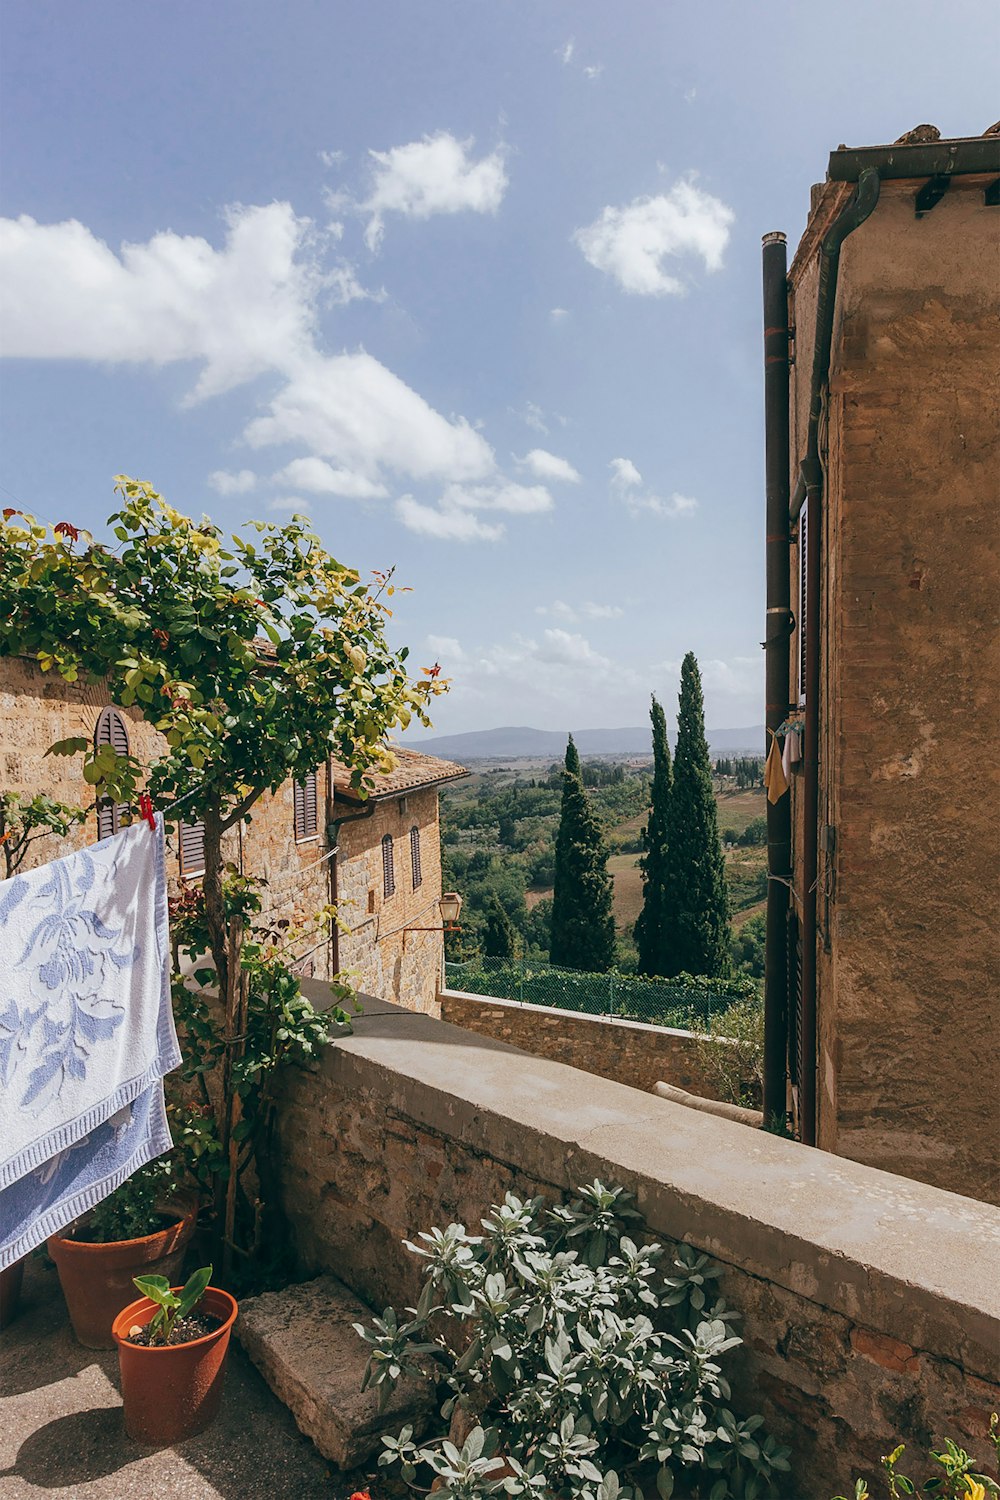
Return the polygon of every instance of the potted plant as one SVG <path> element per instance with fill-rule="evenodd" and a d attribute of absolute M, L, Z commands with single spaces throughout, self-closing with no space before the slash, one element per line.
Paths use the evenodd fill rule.
<path fill-rule="evenodd" d="M 118 1349 L 126 1431 L 135 1441 L 148 1444 L 173 1444 L 200 1433 L 216 1416 L 221 1398 L 230 1333 L 238 1312 L 237 1302 L 227 1291 L 209 1286 L 213 1267 L 207 1266 L 195 1271 L 183 1287 L 174 1287 L 162 1276 L 139 1276 L 133 1280 L 142 1297 L 120 1311 L 111 1328 Z"/>
<path fill-rule="evenodd" d="M 157 1273 L 176 1280 L 195 1226 L 197 1205 L 177 1199 L 178 1181 L 169 1156 L 144 1166 L 73 1226 L 47 1240 L 47 1250 L 56 1265 L 77 1341 L 89 1348 L 113 1349 L 112 1327 L 113 1320 L 133 1296 L 135 1275 Z"/>

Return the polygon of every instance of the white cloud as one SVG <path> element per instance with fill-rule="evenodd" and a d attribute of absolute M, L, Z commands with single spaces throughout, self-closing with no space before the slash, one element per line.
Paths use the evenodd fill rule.
<path fill-rule="evenodd" d="M 404 526 L 415 533 L 442 540 L 472 541 L 477 540 L 496 541 L 503 535 L 504 529 L 502 525 L 491 525 L 481 522 L 471 512 L 458 509 L 450 510 L 441 510 L 419 503 L 410 495 L 403 495 L 396 503 L 396 514 Z"/>
<path fill-rule="evenodd" d="M 550 321 L 557 324 L 567 319 L 570 315 L 569 310 L 559 307 L 551 308 L 549 315 Z"/>
<path fill-rule="evenodd" d="M 559 57 L 564 66 L 569 65 L 573 57 L 575 49 L 575 40 L 571 37 L 561 48 L 557 49 L 556 55 Z"/>
<path fill-rule="evenodd" d="M 583 67 L 583 75 L 589 80 L 595 80 L 600 77 L 604 70 L 604 64 L 598 64 L 596 65 L 588 65 Z"/>
<path fill-rule="evenodd" d="M 577 483 L 581 482 L 581 476 L 569 461 L 539 448 L 530 451 L 519 463 L 528 469 L 539 478 L 544 480 Z"/>
<path fill-rule="evenodd" d="M 580 618 L 595 619 L 609 619 L 621 617 L 625 612 L 620 606 L 587 602 L 574 606 L 558 598 L 549 605 L 536 606 L 536 613 L 540 615 L 549 615 L 571 622 L 577 622 Z"/>
<path fill-rule="evenodd" d="M 634 517 L 644 512 L 671 519 L 693 513 L 698 507 L 699 501 L 675 492 L 665 499 L 647 491 L 644 495 L 636 493 L 642 485 L 642 476 L 633 462 L 626 458 L 614 458 L 609 465 L 612 472 L 610 483 L 612 495 L 623 502 Z"/>
<path fill-rule="evenodd" d="M 521 411 L 514 413 L 529 427 L 543 435 L 548 435 L 549 428 L 545 420 L 545 414 L 541 407 L 535 403 L 528 401 Z"/>
<path fill-rule="evenodd" d="M 323 165 L 329 168 L 338 167 L 342 165 L 346 158 L 346 153 L 340 149 L 334 149 L 332 150 L 322 150 L 318 153 L 319 158 Z"/>
<path fill-rule="evenodd" d="M 494 484 L 469 486 L 461 485 L 451 485 L 447 487 L 442 498 L 442 506 L 446 509 L 480 509 L 499 510 L 517 514 L 535 514 L 553 509 L 553 501 L 550 493 L 543 485 L 527 486 L 507 481 L 500 481 Z"/>
<path fill-rule="evenodd" d="M 439 636 L 431 634 L 426 637 L 426 644 L 429 650 L 434 653 L 436 659 L 454 662 L 462 662 L 466 657 L 459 641 L 455 637 Z"/>
<path fill-rule="evenodd" d="M 691 514 L 698 509 L 699 501 L 676 492 L 665 498 L 650 494 L 642 496 L 629 495 L 625 501 L 633 516 L 643 512 L 651 513 L 660 517 L 672 519 Z"/>
<path fill-rule="evenodd" d="M 463 419 L 447 420 L 405 383 L 366 352 L 325 357 L 316 353 L 300 361 L 284 388 L 271 401 L 268 414 L 251 420 L 244 433 L 252 447 L 289 443 L 304 445 L 312 454 L 331 460 L 336 466 L 377 482 L 380 468 L 418 479 L 481 480 L 494 472 L 495 462 L 491 446 Z"/>
<path fill-rule="evenodd" d="M 633 487 L 638 487 L 642 482 L 642 476 L 632 461 L 626 458 L 614 458 L 609 465 L 612 471 L 611 485 L 613 489 L 623 492 Z"/>
<path fill-rule="evenodd" d="M 707 271 L 719 270 L 734 218 L 733 211 L 718 199 L 696 187 L 690 180 L 679 181 L 665 194 L 637 198 L 624 207 L 605 207 L 598 220 L 574 233 L 574 240 L 590 264 L 612 276 L 626 292 L 644 295 L 684 294 L 685 282 L 665 268 L 684 258 L 700 258 Z"/>
<path fill-rule="evenodd" d="M 314 254 L 320 242 L 308 220 L 298 218 L 286 202 L 267 206 L 229 209 L 224 247 L 215 250 L 204 238 L 162 231 L 143 244 L 123 244 L 120 257 L 76 220 L 45 226 L 28 217 L 0 220 L 0 309 L 7 356 L 165 365 L 175 361 L 198 360 L 203 367 L 194 392 L 195 399 L 220 393 L 302 356 L 312 345 L 315 300 L 328 288 L 342 301 L 363 293 L 344 266 L 322 273 Z"/>
<path fill-rule="evenodd" d="M 473 140 L 460 141 L 448 132 L 443 132 L 382 152 L 369 152 L 375 164 L 373 190 L 361 207 L 371 215 L 365 236 L 369 248 L 376 251 L 383 235 L 385 214 L 392 212 L 418 219 L 464 211 L 496 214 L 508 184 L 502 148 L 475 161 L 470 154 Z"/>
<path fill-rule="evenodd" d="M 221 495 L 226 495 L 247 493 L 254 488 L 257 482 L 257 476 L 252 470 L 242 469 L 235 473 L 219 470 L 212 472 L 208 477 L 208 483 Z"/>
<path fill-rule="evenodd" d="M 374 481 L 364 475 L 341 468 L 335 468 L 325 460 L 315 457 L 303 457 L 292 461 L 272 477 L 272 482 L 300 487 L 315 493 L 362 500 L 384 498 L 389 492 L 385 485 Z"/>
<path fill-rule="evenodd" d="M 303 513 L 308 513 L 311 507 L 311 501 L 307 498 L 296 496 L 283 496 L 272 499 L 268 502 L 268 509 L 278 512 Z"/>

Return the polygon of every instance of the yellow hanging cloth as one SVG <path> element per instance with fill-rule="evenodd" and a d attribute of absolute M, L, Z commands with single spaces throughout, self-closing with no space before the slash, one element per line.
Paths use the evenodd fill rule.
<path fill-rule="evenodd" d="M 787 792 L 788 786 L 782 763 L 782 757 L 778 745 L 777 736 L 771 730 L 771 743 L 765 764 L 764 773 L 764 782 L 767 792 L 767 800 L 773 804 L 778 802 L 781 796 Z"/>

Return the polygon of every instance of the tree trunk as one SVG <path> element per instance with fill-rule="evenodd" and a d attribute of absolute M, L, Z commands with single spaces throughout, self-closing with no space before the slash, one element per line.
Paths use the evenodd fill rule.
<path fill-rule="evenodd" d="M 205 867 L 203 881 L 206 923 L 208 928 L 210 949 L 218 978 L 220 996 L 225 994 L 228 962 L 227 951 L 227 935 L 222 885 L 223 865 L 221 845 L 222 837 L 222 818 L 217 800 L 204 814 L 204 853 Z"/>

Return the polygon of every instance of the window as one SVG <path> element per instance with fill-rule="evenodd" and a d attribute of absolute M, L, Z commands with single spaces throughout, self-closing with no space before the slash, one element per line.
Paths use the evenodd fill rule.
<path fill-rule="evenodd" d="M 204 824 L 201 820 L 189 823 L 181 823 L 179 827 L 179 865 L 182 878 L 191 879 L 202 876 L 205 870 L 204 835 Z"/>
<path fill-rule="evenodd" d="M 296 842 L 303 842 L 315 839 L 318 833 L 317 805 L 317 773 L 314 769 L 300 782 L 294 783 L 294 836 Z"/>
<path fill-rule="evenodd" d="M 382 840 L 383 885 L 385 898 L 391 897 L 395 889 L 393 840 L 391 834 L 386 834 Z"/>
<path fill-rule="evenodd" d="M 808 623 L 807 607 L 808 603 L 808 499 L 800 510 L 798 533 L 798 636 L 797 669 L 798 706 L 804 706 L 806 699 L 806 646 Z"/>
<path fill-rule="evenodd" d="M 122 713 L 114 707 L 105 707 L 99 714 L 94 736 L 94 749 L 110 745 L 118 755 L 128 755 L 130 746 L 126 721 Z M 116 803 L 108 798 L 100 798 L 97 802 L 97 825 L 98 839 L 104 839 L 118 832 L 122 824 L 122 816 L 127 810 L 127 805 Z"/>
<path fill-rule="evenodd" d="M 412 887 L 414 891 L 422 884 L 422 878 L 420 840 L 419 829 L 414 825 L 410 830 L 410 844 Z"/>

